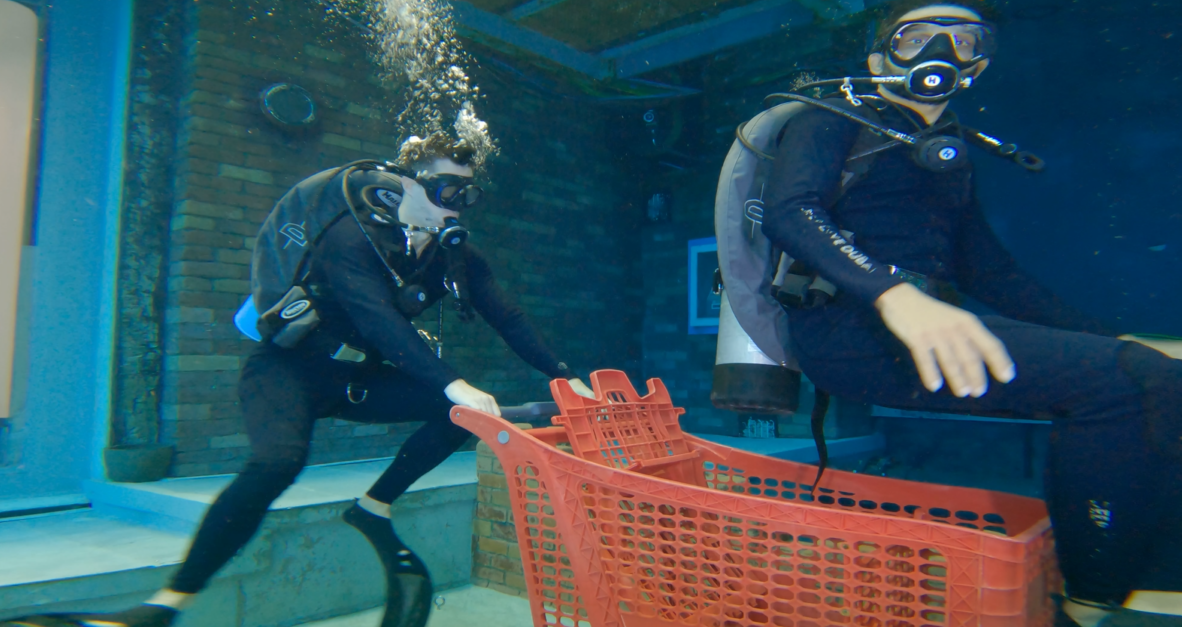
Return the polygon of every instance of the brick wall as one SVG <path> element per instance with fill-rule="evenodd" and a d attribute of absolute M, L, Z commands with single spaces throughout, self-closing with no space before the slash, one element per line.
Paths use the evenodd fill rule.
<path fill-rule="evenodd" d="M 228 0 L 209 0 L 187 6 L 173 188 L 162 324 L 161 440 L 177 446 L 174 477 L 238 471 L 249 452 L 235 392 L 239 369 L 252 345 L 233 328 L 232 315 L 248 294 L 250 253 L 258 226 L 277 199 L 301 178 L 354 159 L 391 157 L 399 140 L 389 122 L 392 94 L 375 81 L 362 37 L 347 25 L 326 23 L 323 12 L 284 5 L 267 12 Z M 561 357 L 579 369 L 614 367 L 639 373 L 640 353 L 636 335 L 641 315 L 638 287 L 623 285 L 638 261 L 638 243 L 627 217 L 620 217 L 613 183 L 617 167 L 601 141 L 603 118 L 566 102 L 526 94 L 512 85 L 487 85 L 476 76 L 490 97 L 480 110 L 503 145 L 503 156 L 490 167 L 490 200 L 467 220 L 506 292 L 523 306 Z M 460 324 L 449 313 L 445 326 L 445 356 L 471 383 L 496 395 L 503 404 L 549 399 L 546 378 L 518 360 L 485 324 Z M 391 456 L 417 425 L 361 425 L 326 419 L 315 426 L 311 463 Z M 288 136 L 266 123 L 258 110 L 257 95 L 264 86 L 281 81 L 295 82 L 310 91 L 319 104 L 319 128 L 303 137 Z"/>
<path fill-rule="evenodd" d="M 323 19 L 302 9 L 278 9 L 268 16 L 251 14 L 254 7 L 219 0 L 190 5 L 190 29 L 184 48 L 186 82 L 182 91 L 165 311 L 162 422 L 163 437 L 179 449 L 172 474 L 180 476 L 236 471 L 249 452 L 235 395 L 238 370 L 252 343 L 241 336 L 232 323 L 233 314 L 249 292 L 250 255 L 256 231 L 275 201 L 302 177 L 349 160 L 389 155 L 395 142 L 374 107 L 383 100 L 383 89 L 369 82 L 362 40 L 347 33 L 322 32 Z M 313 461 L 388 455 L 406 436 L 410 427 L 363 426 L 327 421 L 317 425 Z M 290 137 L 267 124 L 258 110 L 257 95 L 267 84 L 293 81 L 309 90 L 320 104 L 320 132 L 302 138 Z"/>
<path fill-rule="evenodd" d="M 610 145 L 605 140 L 607 121 L 599 111 L 571 102 L 524 94 L 518 87 L 500 84 L 477 73 L 477 81 L 487 85 L 486 118 L 501 140 L 502 154 L 489 168 L 490 207 L 464 218 L 473 230 L 472 242 L 488 255 L 502 289 L 520 305 L 560 357 L 581 373 L 604 368 L 625 370 L 635 378 L 640 377 L 641 356 L 639 333 L 643 313 L 640 287 L 634 279 L 639 272 L 638 214 L 630 212 L 620 186 L 621 172 Z M 486 324 L 448 323 L 445 356 L 473 384 L 495 395 L 503 405 L 550 399 L 547 378 L 517 358 Z"/>
<path fill-rule="evenodd" d="M 717 335 L 689 335 L 688 330 L 688 241 L 714 236 L 714 200 L 719 171 L 733 136 L 734 127 L 740 119 L 731 108 L 715 101 L 721 96 L 707 93 L 701 110 L 691 117 L 697 127 L 693 152 L 699 159 L 682 163 L 686 170 L 654 169 L 650 194 L 659 191 L 670 194 L 671 222 L 649 226 L 645 231 L 642 249 L 646 295 L 643 343 L 645 377 L 659 377 L 665 382 L 674 401 L 687 409 L 682 426 L 693 432 L 738 435 L 740 428 L 738 414 L 714 408 L 709 399 L 717 340 Z M 659 118 L 674 115 L 673 105 L 657 111 Z"/>
<path fill-rule="evenodd" d="M 517 539 L 504 470 L 486 443 L 477 443 L 477 472 L 478 484 L 472 546 L 474 560 L 473 564 L 472 583 L 506 593 L 521 596 L 526 596 L 526 586 L 523 571 L 521 554 Z"/>

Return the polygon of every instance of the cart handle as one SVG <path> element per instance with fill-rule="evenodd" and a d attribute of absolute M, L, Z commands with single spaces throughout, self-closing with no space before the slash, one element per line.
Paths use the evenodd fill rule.
<path fill-rule="evenodd" d="M 557 415 L 561 413 L 556 402 L 530 402 L 519 406 L 509 406 L 501 407 L 501 417 L 508 419 L 524 418 L 541 416 L 550 417 Z"/>

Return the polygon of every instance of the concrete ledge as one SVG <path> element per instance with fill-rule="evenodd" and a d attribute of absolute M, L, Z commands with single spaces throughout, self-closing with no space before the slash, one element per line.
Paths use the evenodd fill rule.
<path fill-rule="evenodd" d="M 150 484 L 89 483 L 85 488 L 93 503 L 93 509 L 0 521 L 0 618 L 43 612 L 113 610 L 138 603 L 168 581 L 187 552 L 192 532 L 217 494 L 232 480 L 232 476 L 167 480 Z M 222 570 L 177 627 L 257 627 L 290 625 L 358 612 L 383 604 L 385 596 L 384 578 L 379 561 L 363 537 L 338 519 L 341 513 L 374 482 L 390 459 L 310 467 L 272 507 L 258 535 Z M 471 530 L 476 493 L 475 452 L 457 453 L 415 484 L 395 505 L 393 523 L 400 537 L 426 562 L 437 591 L 468 585 L 472 568 Z"/>
<path fill-rule="evenodd" d="M 95 511 L 149 527 L 189 534 L 195 530 L 208 507 L 222 490 L 233 480 L 234 475 L 213 476 L 163 480 L 159 482 L 135 484 L 131 483 L 85 482 L 84 489 Z M 388 466 L 392 458 L 369 460 L 312 466 L 305 469 L 294 484 L 271 505 L 271 511 L 276 511 L 350 502 L 364 493 Z M 465 498 L 470 491 L 462 488 L 476 483 L 475 452 L 463 452 L 454 454 L 411 486 L 406 494 L 395 503 L 398 511 L 442 504 Z"/>
<path fill-rule="evenodd" d="M 67 494 L 50 496 L 0 500 L 0 514 L 7 516 L 28 513 L 38 510 L 66 509 L 76 506 L 86 506 L 89 502 L 84 494 Z"/>

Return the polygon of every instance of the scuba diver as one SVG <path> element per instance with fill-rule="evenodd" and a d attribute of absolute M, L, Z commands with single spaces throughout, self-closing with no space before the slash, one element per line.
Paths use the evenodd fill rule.
<path fill-rule="evenodd" d="M 1181 611 L 1137 603 L 1139 579 L 1150 567 L 1151 550 L 1162 526 L 1179 522 L 1165 504 L 1178 497 L 1182 426 L 1182 363 L 1129 336 L 1121 337 L 1059 299 L 1018 266 L 990 228 L 977 201 L 969 144 L 1035 172 L 1044 166 L 1036 156 L 961 123 L 948 108 L 950 98 L 971 87 L 989 65 L 997 47 L 989 6 L 982 0 L 907 0 L 889 5 L 868 61 L 871 77 L 814 81 L 794 91 L 833 87 L 831 95 L 778 94 L 770 97 L 788 101 L 742 125 L 720 179 L 716 221 L 722 282 L 736 316 L 760 350 L 762 367 L 779 377 L 797 366 L 819 389 L 860 403 L 941 413 L 1044 418 L 1053 422 L 1047 471 L 1047 500 L 1065 585 L 1057 619 L 1059 626 L 1182 625 Z M 997 313 L 979 316 L 964 310 L 966 295 Z M 720 325 L 719 364 L 726 365 Z M 1158 592 L 1177 608 L 1177 597 Z"/>
<path fill-rule="evenodd" d="M 262 313 L 257 322 L 259 345 L 247 359 L 239 381 L 239 397 L 253 452 L 244 469 L 208 509 L 183 564 L 168 586 L 139 607 L 113 614 L 57 614 L 11 620 L 22 626 L 155 627 L 169 626 L 207 583 L 256 533 L 271 503 L 293 483 L 307 461 L 314 421 L 329 416 L 366 423 L 425 422 L 407 441 L 370 490 L 343 514 L 344 521 L 361 532 L 377 552 L 387 577 L 387 600 L 382 627 L 421 627 L 426 624 L 432 599 L 431 582 L 424 564 L 396 535 L 390 522 L 390 505 L 415 482 L 467 442 L 471 434 L 449 420 L 449 411 L 457 404 L 500 416 L 496 398 L 469 384 L 427 344 L 410 321 L 449 294 L 461 318 L 470 319 L 478 312 L 522 359 L 551 378 L 568 378 L 578 393 L 595 396 L 545 345 L 521 311 L 502 294 L 483 255 L 466 242 L 468 234 L 457 218 L 481 200 L 483 190 L 474 183 L 473 148 L 442 131 L 403 143 L 396 163 L 359 162 L 313 175 L 296 185 L 279 201 L 262 226 L 252 260 L 252 301 Z"/>

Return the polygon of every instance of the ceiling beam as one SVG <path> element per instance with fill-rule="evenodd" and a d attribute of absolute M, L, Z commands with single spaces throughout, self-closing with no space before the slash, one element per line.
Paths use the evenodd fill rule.
<path fill-rule="evenodd" d="M 723 49 L 814 22 L 814 12 L 794 0 L 760 0 L 752 4 L 722 12 L 715 18 L 668 31 L 602 52 L 598 57 L 615 62 L 614 75 L 621 78 L 635 76 L 719 51 Z"/>
<path fill-rule="evenodd" d="M 531 0 L 514 8 L 505 14 L 507 18 L 513 21 L 518 21 L 524 18 L 547 9 L 551 7 L 567 1 L 568 0 Z"/>
<path fill-rule="evenodd" d="M 825 20 L 835 20 L 865 10 L 865 0 L 797 0 L 803 5 L 815 11 L 819 17 Z"/>
<path fill-rule="evenodd" d="M 453 0 L 454 16 L 461 29 L 467 29 L 518 48 L 595 79 L 604 79 L 612 77 L 611 62 L 578 50 L 562 42 L 522 27 L 502 17 L 478 8 L 462 0 Z"/>
<path fill-rule="evenodd" d="M 596 55 L 577 50 L 565 43 L 518 25 L 515 21 L 568 0 L 531 0 L 511 10 L 503 17 L 478 8 L 463 0 L 452 0 L 456 19 L 461 29 L 465 29 L 537 56 L 595 79 L 634 77 L 794 28 L 810 24 L 817 18 L 828 19 L 861 11 L 865 5 L 864 0 L 761 0 L 723 12 L 711 19 L 666 31 L 653 36 L 606 50 Z"/>

